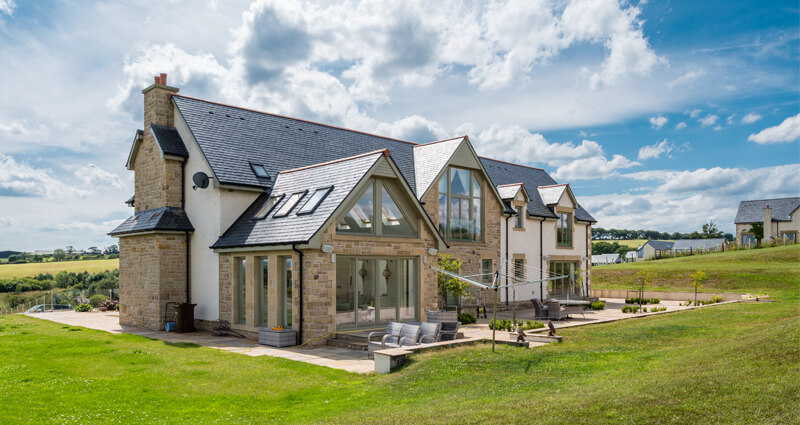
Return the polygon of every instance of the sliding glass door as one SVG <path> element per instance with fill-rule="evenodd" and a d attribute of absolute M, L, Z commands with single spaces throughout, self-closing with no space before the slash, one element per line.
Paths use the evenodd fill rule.
<path fill-rule="evenodd" d="M 576 279 L 577 262 L 550 262 L 550 275 L 554 277 L 557 276 L 565 276 L 551 281 L 550 285 L 549 296 L 557 298 L 575 298 L 580 297 L 582 291 L 579 283 Z"/>
<path fill-rule="evenodd" d="M 417 316 L 417 297 L 416 260 L 403 258 L 338 257 L 336 277 L 336 328 L 367 328 L 379 323 L 401 320 L 414 320 Z"/>

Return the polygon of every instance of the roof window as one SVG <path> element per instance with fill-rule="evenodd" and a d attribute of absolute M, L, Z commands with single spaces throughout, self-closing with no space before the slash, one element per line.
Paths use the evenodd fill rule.
<path fill-rule="evenodd" d="M 293 193 L 277 211 L 274 215 L 273 218 L 283 217 L 287 216 L 307 192 L 306 191 L 301 192 Z"/>
<path fill-rule="evenodd" d="M 268 215 L 280 201 L 284 195 L 276 195 L 278 196 L 273 196 L 268 199 L 261 208 L 258 212 L 255 217 L 257 219 L 262 219 Z"/>
<path fill-rule="evenodd" d="M 310 214 L 314 212 L 321 203 L 327 196 L 333 188 L 333 186 L 327 186 L 329 187 L 319 188 L 314 191 L 310 197 L 300 209 L 296 214 L 299 215 Z"/>
<path fill-rule="evenodd" d="M 270 179 L 269 173 L 267 171 L 264 165 L 260 164 L 252 163 L 250 163 L 250 166 L 255 175 L 260 178 Z"/>

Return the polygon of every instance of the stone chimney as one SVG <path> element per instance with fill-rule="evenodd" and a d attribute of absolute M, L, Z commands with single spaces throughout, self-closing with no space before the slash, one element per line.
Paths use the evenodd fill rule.
<path fill-rule="evenodd" d="M 774 235 L 772 235 L 772 208 L 767 204 L 763 211 L 763 226 L 764 232 L 763 231 L 764 240 L 763 238 L 764 243 L 769 243 Z"/>
<path fill-rule="evenodd" d="M 139 148 L 134 164 L 135 176 L 135 211 L 137 212 L 166 206 L 181 207 L 181 161 L 170 160 L 162 157 L 160 150 L 150 129 L 151 124 L 174 127 L 174 107 L 170 98 L 172 94 L 177 93 L 179 89 L 167 85 L 167 73 L 162 73 L 154 78 L 154 83 L 142 91 L 144 99 L 144 132 L 142 144 Z"/>

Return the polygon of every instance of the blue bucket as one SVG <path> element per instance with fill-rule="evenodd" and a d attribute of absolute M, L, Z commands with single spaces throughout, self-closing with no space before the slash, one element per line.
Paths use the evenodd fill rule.
<path fill-rule="evenodd" d="M 165 323 L 165 331 L 168 332 L 174 332 L 176 327 L 176 323 L 171 321 Z"/>

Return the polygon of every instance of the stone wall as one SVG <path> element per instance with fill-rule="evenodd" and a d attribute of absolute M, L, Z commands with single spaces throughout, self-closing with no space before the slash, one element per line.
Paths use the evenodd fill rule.
<path fill-rule="evenodd" d="M 164 310 L 167 302 L 185 302 L 185 239 L 183 234 L 146 234 L 134 236 L 121 237 L 119 242 L 120 256 L 120 324 L 142 327 L 155 330 L 162 329 L 165 321 Z"/>

